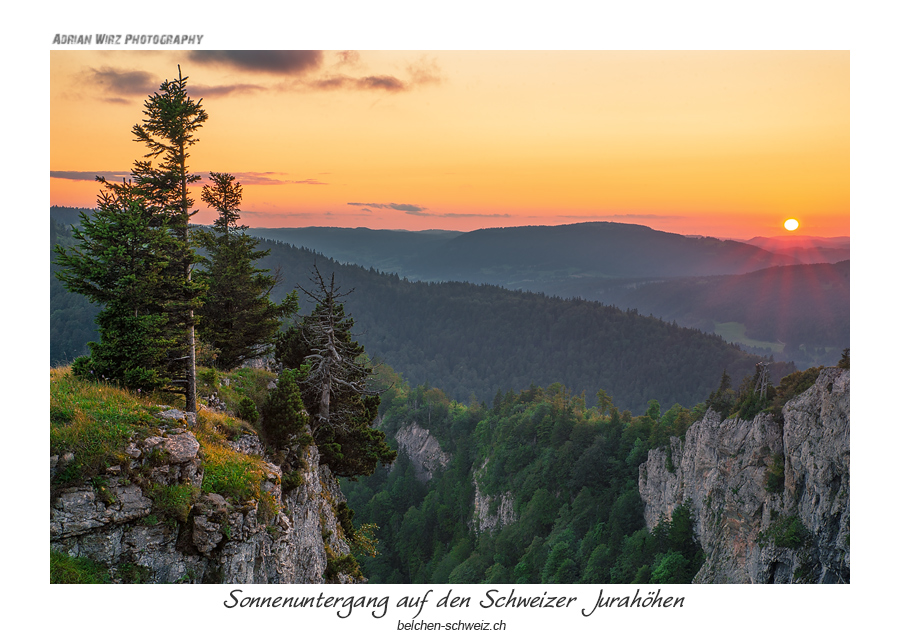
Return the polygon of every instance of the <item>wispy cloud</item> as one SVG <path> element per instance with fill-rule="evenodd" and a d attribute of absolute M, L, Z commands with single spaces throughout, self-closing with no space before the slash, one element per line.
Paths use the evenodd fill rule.
<path fill-rule="evenodd" d="M 285 174 L 281 172 L 234 172 L 233 174 L 242 185 L 288 185 L 292 184 L 313 185 L 327 185 L 327 183 L 314 178 L 300 180 L 296 179 L 280 178 Z M 71 180 L 94 181 L 97 176 L 116 181 L 132 177 L 129 170 L 117 171 L 58 171 L 50 170 L 50 177 L 55 178 Z M 204 174 L 199 184 L 205 184 L 209 182 L 208 176 Z"/>
<path fill-rule="evenodd" d="M 230 67 L 236 69 L 282 75 L 293 75 L 302 74 L 316 69 L 322 64 L 323 56 L 322 51 L 294 51 L 260 50 L 205 51 L 195 50 L 188 53 L 189 60 L 202 64 Z"/>
<path fill-rule="evenodd" d="M 442 81 L 441 71 L 435 59 L 424 56 L 406 66 L 408 80 L 389 74 L 363 74 L 355 76 L 340 72 L 328 73 L 302 81 L 303 86 L 316 90 L 337 90 L 382 91 L 392 93 L 406 92 L 422 85 L 438 83 Z M 338 60 L 332 68 L 342 68 L 346 66 L 358 68 L 363 66 L 359 52 L 353 51 L 343 51 L 338 54 Z"/>
<path fill-rule="evenodd" d="M 411 210 L 406 212 L 406 214 L 419 216 L 443 218 L 509 218 L 514 217 L 510 214 L 489 214 L 467 213 L 430 213 L 419 211 L 413 211 Z M 523 216 L 515 216 L 520 218 Z"/>
<path fill-rule="evenodd" d="M 313 178 L 300 180 L 283 178 L 278 177 L 286 174 L 283 172 L 232 172 L 237 181 L 244 185 L 277 185 L 294 184 L 317 185 L 326 185 L 329 184 Z"/>
<path fill-rule="evenodd" d="M 348 205 L 357 206 L 368 208 L 387 209 L 392 209 L 409 213 L 418 213 L 423 211 L 428 208 L 410 204 L 384 203 L 371 203 L 349 202 Z"/>
<path fill-rule="evenodd" d="M 99 99 L 111 103 L 131 104 L 134 96 L 145 96 L 154 92 L 160 86 L 157 78 L 149 72 L 138 70 L 125 70 L 105 66 L 100 68 L 91 68 L 83 72 L 82 83 L 93 86 L 99 91 Z"/>
<path fill-rule="evenodd" d="M 415 62 L 408 65 L 407 70 L 410 76 L 410 80 L 412 84 L 419 85 L 433 83 L 439 83 L 443 80 L 440 69 L 435 59 L 423 56 Z"/>
<path fill-rule="evenodd" d="M 386 75 L 359 77 L 353 77 L 339 74 L 337 75 L 327 75 L 321 78 L 308 80 L 303 82 L 306 87 L 318 90 L 336 90 L 340 89 L 363 90 L 381 90 L 389 92 L 401 92 L 409 89 L 410 85 L 395 77 Z"/>
<path fill-rule="evenodd" d="M 238 94 L 247 94 L 265 90 L 265 87 L 255 84 L 243 84 L 217 85 L 219 86 L 204 85 L 198 85 L 188 86 L 188 92 L 193 96 L 201 98 L 227 96 Z"/>
<path fill-rule="evenodd" d="M 50 170 L 50 177 L 54 178 L 71 180 L 92 181 L 96 180 L 97 175 L 108 180 L 120 180 L 123 178 L 130 178 L 131 174 L 129 170 L 119 171 L 58 171 Z"/>
<path fill-rule="evenodd" d="M 337 53 L 337 58 L 336 66 L 358 66 L 360 63 L 360 55 L 358 51 L 346 50 L 348 51 L 341 51 Z"/>
<path fill-rule="evenodd" d="M 564 218 L 585 220 L 606 219 L 646 220 L 680 220 L 686 217 L 679 215 L 655 214 L 590 214 L 588 215 L 560 215 L 556 217 Z"/>

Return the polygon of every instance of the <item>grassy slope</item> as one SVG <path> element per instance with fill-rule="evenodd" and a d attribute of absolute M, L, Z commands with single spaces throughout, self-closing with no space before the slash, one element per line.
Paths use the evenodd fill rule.
<path fill-rule="evenodd" d="M 130 392 L 99 382 L 86 381 L 72 375 L 70 367 L 50 369 L 50 455 L 73 454 L 73 459 L 59 470 L 51 482 L 51 492 L 67 487 L 90 483 L 102 497 L 108 467 L 117 466 L 133 482 L 139 485 L 154 502 L 152 514 L 143 520 L 149 523 L 184 521 L 194 501 L 203 493 L 218 493 L 238 504 L 260 499 L 263 472 L 260 458 L 235 452 L 225 441 L 247 432 L 256 432 L 247 422 L 225 414 L 200 411 L 196 427 L 190 428 L 200 443 L 204 477 L 199 491 L 188 484 L 164 486 L 152 483 L 143 466 L 133 468 L 129 457 L 123 451 L 132 440 L 165 434 L 166 423 L 154 417 L 153 413 L 177 404 L 169 396 L 157 394 L 145 395 Z M 275 375 L 264 371 L 244 369 L 237 372 L 217 376 L 206 371 L 201 394 L 217 390 L 228 406 L 242 396 L 258 397 L 258 386 L 267 384 Z M 64 583 L 109 582 L 111 576 L 90 562 L 57 554 L 51 557 L 51 582 Z M 223 378 L 228 379 L 229 386 L 223 386 L 218 382 Z"/>

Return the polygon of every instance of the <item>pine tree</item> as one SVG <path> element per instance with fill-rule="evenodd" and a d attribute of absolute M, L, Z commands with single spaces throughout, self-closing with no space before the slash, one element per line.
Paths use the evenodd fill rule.
<path fill-rule="evenodd" d="M 338 300 L 350 293 L 341 293 L 332 276 L 328 284 L 316 268 L 313 280 L 316 289 L 299 289 L 317 303 L 314 310 L 296 325 L 280 335 L 276 344 L 276 359 L 287 368 L 309 367 L 301 384 L 304 404 L 310 415 L 310 427 L 323 462 L 338 476 L 354 477 L 373 473 L 378 463 L 388 464 L 398 455 L 386 444 L 384 432 L 373 428 L 380 401 L 379 393 L 369 387 L 374 371 L 366 362 L 363 346 L 352 339 L 353 319 L 345 314 L 343 303 Z"/>
<path fill-rule="evenodd" d="M 204 269 L 198 272 L 198 279 L 205 287 L 201 306 L 198 310 L 198 331 L 201 341 L 211 347 L 215 355 L 214 366 L 227 371 L 238 366 L 245 360 L 261 356 L 269 352 L 280 325 L 280 320 L 296 312 L 298 303 L 296 291 L 290 293 L 279 306 L 269 299 L 269 294 L 278 282 L 278 277 L 267 274 L 268 270 L 256 268 L 253 262 L 269 254 L 268 250 L 257 250 L 259 240 L 245 234 L 247 226 L 238 226 L 242 189 L 231 174 L 211 172 L 212 185 L 203 186 L 202 200 L 220 213 L 211 232 L 195 232 L 195 240 L 206 252 L 206 257 L 202 260 Z"/>
<path fill-rule="evenodd" d="M 197 211 L 190 211 L 194 201 L 188 196 L 188 186 L 199 180 L 201 176 L 188 173 L 189 148 L 197 142 L 195 133 L 209 117 L 201 105 L 202 100 L 195 101 L 187 95 L 187 77 L 182 77 L 179 65 L 178 80 L 163 81 L 159 91 L 148 97 L 144 104 L 144 121 L 133 127 L 134 140 L 145 145 L 148 149 L 145 159 L 161 159 L 155 166 L 151 160 L 136 161 L 132 173 L 135 185 L 141 192 L 146 204 L 159 223 L 166 223 L 177 240 L 169 245 L 168 257 L 170 266 L 183 281 L 168 303 L 170 311 L 170 327 L 180 332 L 179 343 L 169 354 L 171 360 L 181 365 L 181 376 L 172 380 L 183 385 L 187 411 L 196 412 L 196 349 L 194 335 L 195 321 L 194 312 L 197 307 L 201 287 L 192 280 L 192 268 L 197 260 L 190 243 L 190 217 Z"/>
<path fill-rule="evenodd" d="M 180 280 L 172 278 L 168 254 L 173 248 L 173 237 L 166 221 L 159 221 L 147 207 L 139 191 L 129 184 L 114 185 L 106 183 L 105 189 L 98 195 L 98 208 L 91 217 L 81 213 L 80 227 L 73 227 L 72 233 L 77 245 L 67 250 L 56 246 L 58 270 L 56 274 L 69 291 L 85 295 L 91 302 L 103 306 L 96 319 L 101 341 L 88 343 L 91 358 L 80 357 L 73 366 L 77 373 L 112 381 L 132 389 L 154 389 L 168 386 L 173 377 L 167 353 L 176 342 L 171 333 L 166 299 L 179 285 Z"/>

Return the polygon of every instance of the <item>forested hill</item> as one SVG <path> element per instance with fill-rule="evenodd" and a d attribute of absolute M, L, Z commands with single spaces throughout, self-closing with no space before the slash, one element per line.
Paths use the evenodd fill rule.
<path fill-rule="evenodd" d="M 286 243 L 306 248 L 326 255 L 340 262 L 375 268 L 380 271 L 394 273 L 414 279 L 419 279 L 410 268 L 410 264 L 432 252 L 442 244 L 459 236 L 463 232 L 438 230 L 424 231 L 376 230 L 365 228 L 312 227 L 297 228 L 252 228 L 247 231 L 252 236 Z"/>
<path fill-rule="evenodd" d="M 643 314 L 651 314 L 686 325 L 712 330 L 712 322 L 740 322 L 745 325 L 747 336 L 758 340 L 783 342 L 790 348 L 814 345 L 829 346 L 841 350 L 850 346 L 850 260 L 840 262 L 774 267 L 738 276 L 717 276 L 659 280 L 630 288 L 620 287 L 610 289 L 605 296 L 607 302 L 636 308 Z"/>
<path fill-rule="evenodd" d="M 491 402 L 498 391 L 521 390 L 536 385 L 565 384 L 575 395 L 585 391 L 590 403 L 598 389 L 604 389 L 619 407 L 643 412 L 649 399 L 657 399 L 666 408 L 677 402 L 689 406 L 705 399 L 716 389 L 724 369 L 737 381 L 753 369 L 758 359 L 717 337 L 595 302 L 559 299 L 537 294 L 468 283 L 414 283 L 371 269 L 337 263 L 311 251 L 265 240 L 260 247 L 271 249 L 270 255 L 260 261 L 261 266 L 281 271 L 283 282 L 272 298 L 277 301 L 297 284 L 309 285 L 309 274 L 315 264 L 324 275 L 334 274 L 343 290 L 356 289 L 344 302 L 356 321 L 356 333 L 370 355 L 378 357 L 402 374 L 411 384 L 428 384 L 442 388 L 452 399 L 467 403 L 473 394 L 478 401 Z M 786 370 L 773 364 L 775 380 Z"/>
<path fill-rule="evenodd" d="M 59 244 L 66 248 L 74 245 L 70 229 L 51 216 L 50 227 L 50 366 L 62 363 L 70 363 L 79 356 L 88 354 L 87 341 L 97 340 L 98 335 L 94 320 L 100 308 L 94 305 L 84 296 L 68 292 L 62 283 L 54 275 L 58 268 L 55 262 L 54 245 Z M 75 215 L 73 222 L 77 223 L 78 219 Z"/>
<path fill-rule="evenodd" d="M 464 275 L 469 281 L 498 283 L 505 271 L 542 272 L 567 269 L 572 273 L 583 271 L 610 277 L 680 276 L 741 273 L 776 265 L 796 263 L 792 258 L 773 254 L 755 246 L 728 240 L 691 237 L 659 231 L 640 225 L 606 222 L 592 222 L 557 226 L 531 226 L 484 229 L 467 233 L 443 244 L 420 265 L 424 275 L 435 275 L 440 271 L 454 270 Z"/>
<path fill-rule="evenodd" d="M 360 228 L 354 229 L 307 228 L 301 229 L 253 229 L 250 234 L 316 250 L 340 261 L 355 263 L 397 273 L 410 279 L 429 281 L 465 281 L 503 285 L 512 288 L 526 288 L 555 294 L 554 286 L 558 281 L 575 277 L 591 279 L 661 277 L 738 274 L 773 266 L 799 263 L 789 255 L 775 254 L 751 244 L 714 238 L 690 237 L 656 230 L 641 225 L 607 222 L 592 222 L 555 226 L 529 226 L 483 229 L 466 233 L 374 231 Z"/>
<path fill-rule="evenodd" d="M 346 300 L 346 307 L 356 320 L 356 331 L 367 352 L 395 368 L 411 383 L 438 386 L 452 398 L 467 403 L 472 395 L 479 401 L 491 402 L 498 391 L 527 389 L 530 385 L 564 384 L 576 394 L 585 393 L 590 403 L 599 389 L 604 389 L 619 407 L 643 412 L 649 399 L 657 399 L 666 408 L 677 402 L 689 406 L 703 400 L 716 388 L 724 369 L 737 381 L 752 370 L 758 358 L 750 356 L 720 338 L 593 302 L 552 298 L 543 295 L 468 283 L 413 283 L 385 273 L 352 265 L 342 265 L 313 251 L 265 240 L 259 247 L 272 250 L 259 266 L 281 271 L 283 281 L 272 294 L 277 302 L 298 284 L 309 286 L 309 274 L 316 264 L 324 274 L 336 273 L 336 281 L 344 290 L 356 289 Z M 51 280 L 51 365 L 86 353 L 85 343 L 96 336 L 92 318 L 97 312 L 83 297 L 71 294 Z M 52 224 L 51 242 L 69 239 L 67 230 Z M 775 378 L 784 370 L 773 365 Z"/>
<path fill-rule="evenodd" d="M 441 232 L 415 232 L 317 227 L 249 230 L 251 234 L 311 249 L 342 262 L 374 268 L 416 281 L 463 281 L 494 284 L 515 290 L 532 291 L 567 298 L 579 297 L 653 316 L 722 335 L 750 351 L 808 367 L 836 362 L 849 341 L 849 239 L 800 236 L 758 238 L 745 242 L 683 236 L 632 224 L 597 222 L 555 226 L 533 226 L 487 229 L 467 233 Z"/>

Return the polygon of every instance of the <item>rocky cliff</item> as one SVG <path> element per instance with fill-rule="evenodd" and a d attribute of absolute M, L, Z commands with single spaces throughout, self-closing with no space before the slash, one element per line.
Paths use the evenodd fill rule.
<path fill-rule="evenodd" d="M 320 465 L 317 447 L 298 445 L 277 457 L 279 465 L 290 465 L 289 478 L 265 451 L 256 436 L 247 432 L 229 443 L 233 451 L 256 457 L 252 467 L 258 471 L 260 489 L 255 497 L 228 497 L 215 493 L 200 494 L 204 473 L 201 444 L 182 413 L 161 417 L 159 426 L 143 439 L 135 439 L 125 447 L 126 460 L 90 482 L 57 489 L 51 497 L 50 520 L 51 549 L 79 557 L 85 557 L 105 565 L 116 579 L 122 570 L 138 570 L 143 582 L 246 583 L 300 583 L 351 582 L 360 578 L 348 563 L 349 546 L 338 518 L 344 498 L 336 480 L 325 465 Z M 74 456 L 51 456 L 51 480 Z"/>
<path fill-rule="evenodd" d="M 518 517 L 514 509 L 515 500 L 511 492 L 507 491 L 493 496 L 483 493 L 479 485 L 479 479 L 487 467 L 487 459 L 480 468 L 476 470 L 473 476 L 473 482 L 475 491 L 473 512 L 471 526 L 475 532 L 493 532 L 516 522 Z"/>
<path fill-rule="evenodd" d="M 648 526 L 654 527 L 662 514 L 668 518 L 679 504 L 689 504 L 695 519 L 695 529 L 707 558 L 694 583 L 790 583 L 794 582 L 847 583 L 850 577 L 850 370 L 823 369 L 814 386 L 788 402 L 783 409 L 783 425 L 770 414 L 759 414 L 751 422 L 735 418 L 722 421 L 713 410 L 689 428 L 684 441 L 672 437 L 669 450 L 654 449 L 640 469 L 639 485 Z"/>
<path fill-rule="evenodd" d="M 448 465 L 452 456 L 442 450 L 438 441 L 429 431 L 412 422 L 400 428 L 395 435 L 399 447 L 410 459 L 413 465 L 418 479 L 423 482 L 429 481 L 435 473 Z"/>

